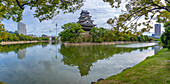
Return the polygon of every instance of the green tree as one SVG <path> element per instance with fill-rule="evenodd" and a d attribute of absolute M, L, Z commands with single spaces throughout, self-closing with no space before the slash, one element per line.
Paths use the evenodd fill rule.
<path fill-rule="evenodd" d="M 161 36 L 160 38 L 162 43 L 163 43 L 163 47 L 167 48 L 166 47 L 169 49 L 170 49 L 170 22 L 166 22 L 164 25 L 165 29 L 165 31 Z"/>
<path fill-rule="evenodd" d="M 109 2 L 113 9 L 114 8 L 120 8 L 121 6 L 121 4 L 125 4 L 126 9 L 122 9 L 122 14 L 117 17 L 108 19 L 107 23 L 108 23 L 112 26 L 115 31 L 120 31 L 120 29 L 124 31 L 130 31 L 134 33 L 135 34 L 139 35 L 143 33 L 144 32 L 150 31 L 151 28 L 153 28 L 150 23 L 152 19 L 156 19 L 158 23 L 159 22 L 163 22 L 170 21 L 170 0 L 126 0 L 126 2 L 123 1 L 125 0 L 102 0 L 105 2 Z M 142 28 L 139 32 L 137 29 L 138 26 L 140 26 L 143 25 L 147 28 Z M 145 21 L 143 22 L 141 21 L 139 22 L 140 17 L 141 18 L 145 18 Z M 165 1 L 165 3 L 161 2 L 164 1 Z"/>
<path fill-rule="evenodd" d="M 62 29 L 64 29 L 64 31 L 60 32 L 59 35 L 61 37 L 61 41 L 63 42 L 67 41 L 72 42 L 77 42 L 77 40 L 81 35 L 79 34 L 85 32 L 82 28 L 81 30 L 82 26 L 78 23 L 73 23 L 75 22 L 71 23 L 64 24 L 64 26 L 62 26 Z"/>
<path fill-rule="evenodd" d="M 104 34 L 108 33 L 110 31 L 108 29 L 102 28 L 92 27 L 92 28 L 89 33 L 91 35 L 92 35 L 93 42 L 102 42 L 103 40 Z"/>
<path fill-rule="evenodd" d="M 42 37 L 42 40 L 45 40 L 48 41 L 50 39 L 47 37 Z M 38 38 L 37 40 L 41 40 L 41 39 Z"/>
<path fill-rule="evenodd" d="M 3 24 L 0 24 L 0 42 L 4 39 L 8 38 L 7 37 L 7 33 L 6 32 Z"/>
<path fill-rule="evenodd" d="M 7 33 L 7 40 L 9 41 L 13 41 L 13 35 L 11 33 Z"/>
<path fill-rule="evenodd" d="M 26 6 L 30 8 L 30 10 L 34 9 L 35 10 L 34 17 L 39 19 L 40 21 L 40 22 L 44 20 L 52 19 L 55 15 L 59 14 L 60 11 L 61 13 L 61 9 L 63 13 L 74 12 L 84 5 L 83 4 L 84 0 L 1 0 L 0 3 L 0 12 L 1 10 L 0 18 L 10 19 L 10 18 L 14 19 L 12 20 L 18 22 L 21 20 L 22 20 L 22 15 L 24 14 L 22 14 Z"/>
<path fill-rule="evenodd" d="M 12 34 L 13 36 L 13 41 L 20 41 L 19 36 L 18 38 L 16 34 Z"/>
<path fill-rule="evenodd" d="M 109 42 L 115 41 L 116 40 L 116 36 L 112 30 L 111 30 L 105 34 L 104 35 L 103 39 L 104 37 L 104 41 Z"/>

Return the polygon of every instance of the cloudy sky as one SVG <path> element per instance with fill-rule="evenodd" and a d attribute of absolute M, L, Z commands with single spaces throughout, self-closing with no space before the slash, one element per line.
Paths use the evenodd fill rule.
<path fill-rule="evenodd" d="M 121 10 L 122 8 L 123 10 L 124 6 L 121 6 L 121 9 L 113 9 L 109 4 L 110 3 L 104 3 L 103 0 L 86 0 L 83 7 L 81 7 L 81 9 L 73 13 L 61 14 L 58 15 L 53 18 L 52 20 L 44 21 L 40 23 L 38 19 L 33 17 L 34 12 L 33 10 L 29 10 L 29 8 L 25 8 L 23 14 L 23 19 L 24 20 L 20 21 L 26 24 L 27 34 L 34 34 L 38 36 L 42 35 L 43 34 L 51 35 L 55 36 L 60 32 L 62 31 L 61 26 L 69 22 L 76 22 L 78 21 L 78 17 L 80 17 L 81 10 L 85 10 L 89 11 L 91 16 L 92 16 L 92 20 L 94 20 L 94 24 L 97 24 L 97 27 L 104 27 L 108 29 L 112 28 L 106 23 L 107 19 L 112 18 L 115 16 L 119 16 L 117 15 L 121 14 Z M 1 23 L 5 24 L 5 26 L 6 30 L 13 31 L 17 30 L 17 23 L 12 21 L 13 20 L 5 20 Z M 58 26 L 56 28 L 56 24 L 57 22 Z M 151 32 L 152 34 L 154 30 L 151 30 Z M 153 23 L 155 23 L 154 21 Z"/>

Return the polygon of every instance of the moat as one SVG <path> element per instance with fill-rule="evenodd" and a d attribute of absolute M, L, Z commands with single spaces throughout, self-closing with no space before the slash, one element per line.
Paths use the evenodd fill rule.
<path fill-rule="evenodd" d="M 157 51 L 161 48 L 155 44 L 157 43 L 140 43 L 121 45 L 106 45 L 72 46 L 66 46 L 59 44 L 39 43 L 36 43 L 32 44 L 24 44 L 8 45 L 0 46 L 0 81 L 10 84 L 89 84 L 93 81 L 97 81 L 100 78 L 106 78 L 113 75 L 120 73 L 123 70 L 129 67 L 131 67 L 139 63 L 144 60 L 147 56 L 150 56 L 157 52 Z"/>

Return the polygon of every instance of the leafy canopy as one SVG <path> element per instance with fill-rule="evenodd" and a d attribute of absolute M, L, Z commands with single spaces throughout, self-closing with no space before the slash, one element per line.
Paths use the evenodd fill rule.
<path fill-rule="evenodd" d="M 61 36 L 61 41 L 63 42 L 67 41 L 72 42 L 77 42 L 77 40 L 81 35 L 79 34 L 85 32 L 82 28 L 81 30 L 82 26 L 78 23 L 73 23 L 75 22 L 71 23 L 64 24 L 64 26 L 62 26 L 62 29 L 65 29 L 63 31 L 59 33 L 60 38 Z"/>
<path fill-rule="evenodd" d="M 161 36 L 160 38 L 163 45 L 163 47 L 167 48 L 166 47 L 169 49 L 170 49 L 170 22 L 166 22 L 164 25 L 165 29 L 165 31 Z"/>
<path fill-rule="evenodd" d="M 1 14 L 0 12 L 0 17 L 1 21 L 3 19 L 8 19 L 12 18 L 14 20 L 12 21 L 20 22 L 18 21 L 22 20 L 22 14 L 24 10 L 24 9 L 26 6 L 30 8 L 30 10 L 35 9 L 35 12 L 34 17 L 39 19 L 40 21 L 41 23 L 41 21 L 51 19 L 61 11 L 64 13 L 73 12 L 79 9 L 80 9 L 81 6 L 83 6 L 83 1 L 85 0 L 0 0 L 0 8 Z"/>
<path fill-rule="evenodd" d="M 112 25 L 114 30 L 122 30 L 122 31 L 126 30 L 128 32 L 133 32 L 135 34 L 140 34 L 144 32 L 150 31 L 150 30 L 152 27 L 152 25 L 150 24 L 153 19 L 157 20 L 157 22 L 165 22 L 170 21 L 170 0 L 102 0 L 105 2 L 109 2 L 112 8 L 120 8 L 122 5 L 125 6 L 125 10 L 122 10 L 122 14 L 117 17 L 113 18 L 111 18 L 106 22 L 111 25 Z M 147 28 L 144 28 L 139 31 L 137 29 L 138 26 L 140 26 L 143 25 Z M 139 22 L 140 17 L 141 18 L 143 18 L 147 21 L 145 22 Z"/>

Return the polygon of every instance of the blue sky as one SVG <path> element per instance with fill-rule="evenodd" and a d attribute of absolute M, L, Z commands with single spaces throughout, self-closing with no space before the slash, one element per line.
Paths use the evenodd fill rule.
<path fill-rule="evenodd" d="M 114 9 L 108 4 L 110 3 L 104 3 L 103 0 L 86 0 L 83 7 L 79 10 L 73 13 L 61 14 L 60 14 L 56 16 L 52 19 L 47 21 L 44 21 L 40 23 L 38 19 L 33 17 L 34 11 L 35 10 L 30 10 L 27 6 L 25 9 L 23 13 L 23 19 L 24 20 L 20 21 L 26 24 L 27 34 L 34 34 L 38 36 L 43 35 L 41 34 L 46 34 L 51 36 L 51 35 L 55 36 L 60 32 L 62 31 L 61 26 L 69 22 L 77 22 L 78 20 L 79 15 L 80 17 L 81 10 L 85 10 L 89 11 L 91 16 L 92 16 L 92 20 L 94 20 L 94 24 L 97 24 L 97 27 L 104 27 L 108 29 L 112 28 L 105 22 L 110 18 L 112 18 L 121 14 L 121 9 L 124 9 L 124 7 L 123 3 L 120 9 Z M 5 26 L 6 30 L 13 31 L 17 30 L 17 23 L 12 21 L 13 20 L 5 20 L 2 22 Z M 58 26 L 56 28 L 56 24 L 57 22 Z M 151 32 L 152 34 L 154 30 L 151 30 Z M 154 21 L 153 23 L 155 23 Z M 142 19 L 141 20 L 142 22 Z"/>

